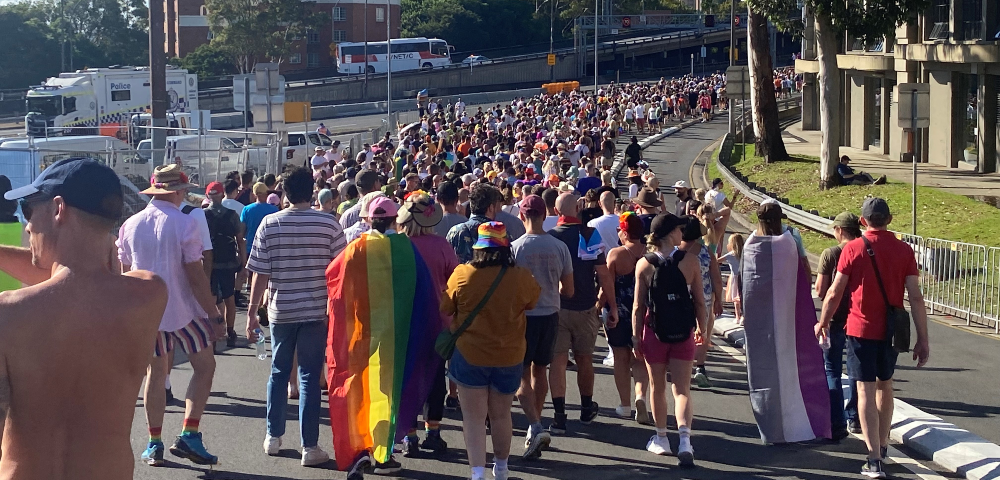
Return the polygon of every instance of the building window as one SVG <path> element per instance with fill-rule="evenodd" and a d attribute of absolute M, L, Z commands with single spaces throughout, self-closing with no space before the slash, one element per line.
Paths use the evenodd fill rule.
<path fill-rule="evenodd" d="M 382 7 L 378 7 L 375 9 L 376 17 L 376 22 L 385 22 L 385 9 Z"/>
<path fill-rule="evenodd" d="M 930 10 L 929 20 L 933 22 L 931 29 L 928 35 L 928 40 L 947 40 L 950 36 L 950 29 L 949 25 L 950 17 L 950 6 L 951 0 L 934 0 Z"/>
<path fill-rule="evenodd" d="M 344 7 L 333 7 L 332 16 L 333 21 L 347 21 L 346 11 Z"/>
<path fill-rule="evenodd" d="M 319 53 L 307 53 L 307 67 L 318 67 L 320 64 L 319 57 Z"/>
<path fill-rule="evenodd" d="M 347 41 L 347 32 L 344 30 L 334 30 L 333 32 L 333 36 L 332 38 L 333 42 L 342 42 Z"/>
<path fill-rule="evenodd" d="M 314 31 L 310 31 L 307 33 L 308 43 L 311 44 L 318 44 L 320 40 L 320 37 L 319 32 Z"/>
<path fill-rule="evenodd" d="M 982 0 L 962 0 L 962 21 L 960 27 L 963 40 L 977 40 L 982 38 L 983 15 Z"/>
<path fill-rule="evenodd" d="M 302 60 L 301 53 L 293 53 L 289 55 L 289 64 L 301 64 Z"/>

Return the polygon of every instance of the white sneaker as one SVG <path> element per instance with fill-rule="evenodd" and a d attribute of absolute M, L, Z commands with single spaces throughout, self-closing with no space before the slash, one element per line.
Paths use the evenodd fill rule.
<path fill-rule="evenodd" d="M 603 359 L 602 364 L 606 366 L 613 367 L 614 365 L 614 361 L 613 352 L 609 351 L 608 355 Z"/>
<path fill-rule="evenodd" d="M 505 468 L 501 470 L 494 465 L 493 470 L 494 480 L 508 480 L 509 474 L 509 469 Z"/>
<path fill-rule="evenodd" d="M 694 457 L 693 448 L 691 445 L 689 436 L 688 438 L 682 437 L 679 443 L 677 456 L 679 460 L 679 464 L 682 466 L 694 466 Z"/>
<path fill-rule="evenodd" d="M 330 460 L 329 455 L 323 450 L 317 446 L 315 447 L 306 447 L 303 449 L 301 463 L 302 466 L 314 466 L 322 464 Z"/>
<path fill-rule="evenodd" d="M 669 455 L 672 453 L 667 436 L 661 436 L 654 434 L 647 443 L 646 450 L 657 455 Z"/>
<path fill-rule="evenodd" d="M 266 435 L 263 445 L 264 453 L 270 456 L 275 456 L 279 454 L 279 451 L 282 444 L 281 437 L 273 437 L 269 435 Z"/>
<path fill-rule="evenodd" d="M 620 405 L 615 409 L 616 415 L 622 418 L 632 418 L 632 411 L 631 407 L 624 405 Z"/>

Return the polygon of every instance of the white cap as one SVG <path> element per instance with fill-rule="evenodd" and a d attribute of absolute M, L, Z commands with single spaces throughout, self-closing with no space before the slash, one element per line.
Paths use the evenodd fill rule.
<path fill-rule="evenodd" d="M 770 197 L 761 202 L 761 205 L 771 204 L 775 204 L 780 205 L 780 203 L 776 200 L 774 198 L 770 198 Z"/>
<path fill-rule="evenodd" d="M 683 180 L 679 180 L 672 186 L 675 188 L 689 188 L 687 182 Z"/>

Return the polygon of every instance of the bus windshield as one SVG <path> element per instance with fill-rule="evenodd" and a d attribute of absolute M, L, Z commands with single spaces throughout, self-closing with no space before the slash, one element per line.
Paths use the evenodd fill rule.
<path fill-rule="evenodd" d="M 431 44 L 431 54 L 435 55 L 449 57 L 449 51 L 447 43 L 443 41 L 432 41 Z"/>
<path fill-rule="evenodd" d="M 54 117 L 62 114 L 62 97 L 59 95 L 53 95 L 51 96 L 33 96 L 27 97 L 26 104 L 27 112 L 37 112 L 47 117 Z"/>

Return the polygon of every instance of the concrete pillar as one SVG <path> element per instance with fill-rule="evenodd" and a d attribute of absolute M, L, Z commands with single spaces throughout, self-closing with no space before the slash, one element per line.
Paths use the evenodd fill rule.
<path fill-rule="evenodd" d="M 849 105 L 847 111 L 851 111 L 850 133 L 848 146 L 861 149 L 867 150 L 869 142 L 869 133 L 871 129 L 870 113 L 873 107 L 873 99 L 865 76 L 852 73 L 849 77 L 848 87 L 850 91 Z"/>
<path fill-rule="evenodd" d="M 1000 82 L 1000 76 L 980 74 L 977 92 L 978 118 L 978 143 L 977 147 L 979 160 L 978 169 L 980 173 L 993 173 L 997 171 L 997 142 L 998 138 L 997 129 L 998 96 L 997 87 Z"/>
<path fill-rule="evenodd" d="M 928 148 L 927 153 L 929 163 L 957 168 L 959 160 L 963 156 L 962 127 L 965 113 L 964 104 L 961 93 L 961 78 L 957 72 L 940 70 L 936 71 L 931 70 L 929 74 L 930 94 L 930 116 L 932 125 L 928 130 Z"/>
<path fill-rule="evenodd" d="M 851 128 L 853 113 L 851 108 L 852 100 L 852 89 L 850 85 L 852 81 L 852 76 L 843 71 L 838 69 L 838 73 L 841 78 L 841 93 L 842 101 L 840 106 L 841 118 L 841 133 L 840 146 L 849 146 L 851 138 Z"/>
<path fill-rule="evenodd" d="M 882 87 L 880 92 L 881 98 L 881 109 L 879 113 L 881 117 L 880 129 L 881 129 L 880 149 L 882 154 L 890 154 L 890 147 L 892 143 L 893 130 L 897 130 L 895 112 L 892 106 L 892 92 L 896 83 L 894 79 L 882 78 Z M 890 157 L 891 160 L 896 160 L 900 157 Z"/>
<path fill-rule="evenodd" d="M 804 73 L 803 78 L 802 103 L 801 111 L 802 129 L 810 131 L 820 130 L 820 118 L 818 76 L 812 73 Z"/>

